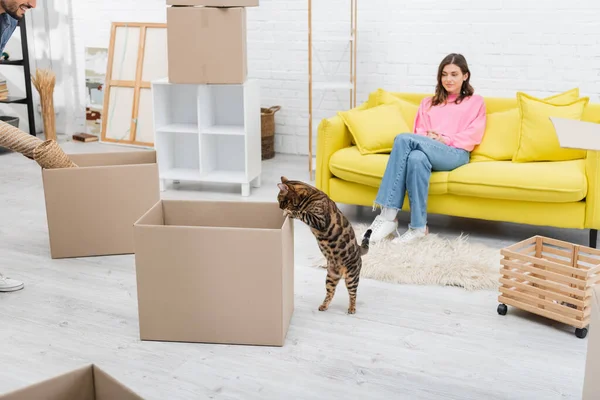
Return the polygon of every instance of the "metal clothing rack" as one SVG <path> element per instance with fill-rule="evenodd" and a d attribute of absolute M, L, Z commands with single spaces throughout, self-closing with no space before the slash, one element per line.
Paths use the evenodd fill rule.
<path fill-rule="evenodd" d="M 350 25 L 349 36 L 334 36 L 322 37 L 323 41 L 347 43 L 350 49 L 349 54 L 349 80 L 342 80 L 323 82 L 313 82 L 313 51 L 316 55 L 316 49 L 313 48 L 313 41 L 312 12 L 313 14 L 312 0 L 308 0 L 308 53 L 309 76 L 308 82 L 309 116 L 309 147 L 308 151 L 309 175 L 311 180 L 314 179 L 313 175 L 316 165 L 316 160 L 313 154 L 313 90 L 322 92 L 321 102 L 327 90 L 349 90 L 349 108 L 356 108 L 356 71 L 357 59 L 356 55 L 357 51 L 357 0 L 349 0 L 350 4 Z M 346 54 L 344 54 L 337 64 L 339 65 Z"/>
<path fill-rule="evenodd" d="M 22 59 L 12 60 L 0 60 L 0 66 L 22 66 L 24 74 L 26 97 L 11 96 L 9 95 L 7 99 L 0 100 L 0 103 L 9 104 L 20 104 L 27 105 L 29 129 L 29 133 L 34 136 L 36 135 L 32 87 L 29 54 L 25 16 L 18 23 L 21 35 Z"/>

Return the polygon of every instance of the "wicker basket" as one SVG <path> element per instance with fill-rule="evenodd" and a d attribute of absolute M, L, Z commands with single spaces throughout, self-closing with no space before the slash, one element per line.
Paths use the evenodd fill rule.
<path fill-rule="evenodd" d="M 600 250 L 574 244 L 541 236 L 536 236 L 500 250 L 503 256 L 501 271 L 498 314 L 506 315 L 508 305 L 575 327 L 577 337 L 584 338 L 587 334 L 592 304 L 592 287 L 600 282 Z"/>
<path fill-rule="evenodd" d="M 275 154 L 274 145 L 275 123 L 274 118 L 275 112 L 282 108 L 279 106 L 275 106 L 268 108 L 261 108 L 261 128 L 262 150 L 262 160 L 269 159 L 273 158 Z"/>

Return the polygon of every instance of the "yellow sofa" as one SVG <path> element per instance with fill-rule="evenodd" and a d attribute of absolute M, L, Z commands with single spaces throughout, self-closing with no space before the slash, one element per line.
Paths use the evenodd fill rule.
<path fill-rule="evenodd" d="M 472 151 L 470 163 L 450 172 L 433 172 L 430 183 L 430 193 L 428 201 L 428 213 L 561 228 L 590 229 L 590 246 L 596 247 L 597 231 L 600 226 L 600 156 L 598 151 L 582 151 L 578 159 L 555 161 L 515 162 L 509 158 L 519 144 L 520 124 L 515 115 L 523 119 L 516 96 L 512 98 L 486 97 L 487 126 L 482 143 Z M 372 207 L 389 157 L 389 152 L 369 154 L 361 153 L 345 122 L 339 114 L 320 121 L 317 134 L 316 187 L 328 194 L 335 202 Z M 409 127 L 414 126 L 411 121 L 422 99 L 431 94 L 385 92 L 407 105 L 404 109 Z M 581 120 L 600 123 L 600 104 L 587 103 Z M 365 110 L 382 103 L 376 101 L 384 91 L 380 90 L 371 94 L 368 100 L 353 110 Z M 500 143 L 498 138 L 500 125 L 504 131 Z M 504 155 L 495 155 L 500 147 L 504 147 Z M 409 210 L 408 195 L 402 209 Z"/>

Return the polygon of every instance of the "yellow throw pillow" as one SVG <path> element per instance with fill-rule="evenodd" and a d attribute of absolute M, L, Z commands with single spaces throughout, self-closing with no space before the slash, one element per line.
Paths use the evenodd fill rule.
<path fill-rule="evenodd" d="M 498 160 L 511 160 L 514 153 L 518 145 L 518 135 L 520 119 L 518 108 L 514 108 L 505 111 L 486 114 L 486 126 L 483 138 L 481 143 L 472 150 L 471 154 L 471 161 Z"/>
<path fill-rule="evenodd" d="M 558 94 L 550 96 L 542 100 L 552 103 L 557 105 L 567 104 L 579 99 L 580 93 L 579 88 L 574 88 Z"/>
<path fill-rule="evenodd" d="M 512 162 L 557 161 L 564 161 L 584 158 L 587 153 L 583 150 L 561 148 L 554 128 L 549 118 L 552 116 L 556 117 L 580 120 L 589 101 L 589 97 L 583 97 L 566 104 L 557 105 L 534 97 L 518 91 L 517 98 L 521 118 L 520 119 L 519 138 L 517 150 L 512 158 Z"/>
<path fill-rule="evenodd" d="M 503 111 L 488 113 L 486 117 L 486 129 L 481 143 L 472 150 L 471 155 L 471 161 L 484 161 L 497 160 L 501 161 L 512 160 L 513 156 L 518 148 L 520 125 L 521 120 L 518 106 L 511 109 Z M 548 97 L 542 100 L 549 103 L 558 105 L 571 103 L 579 98 L 579 88 L 576 88 Z"/>
<path fill-rule="evenodd" d="M 370 94 L 368 101 L 367 100 L 368 107 L 374 107 L 386 104 L 398 104 L 406 123 L 409 128 L 409 132 L 413 132 L 414 128 L 414 124 L 419 107 L 420 106 L 397 97 L 385 90 L 381 88 Z"/>
<path fill-rule="evenodd" d="M 404 119 L 399 104 L 391 103 L 393 104 L 385 104 L 362 110 L 358 110 L 354 109 L 338 113 L 348 128 L 361 154 L 389 153 L 392 149 L 395 137 L 399 134 L 409 132 L 409 128 Z"/>

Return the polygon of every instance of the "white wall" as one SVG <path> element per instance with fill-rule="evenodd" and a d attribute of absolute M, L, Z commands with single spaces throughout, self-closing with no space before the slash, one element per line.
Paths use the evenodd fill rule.
<path fill-rule="evenodd" d="M 575 0 L 568 5 L 565 1 L 507 0 L 486 1 L 464 0 L 418 0 L 407 2 L 392 0 L 367 0 L 358 3 L 358 103 L 365 101 L 370 92 L 380 87 L 394 91 L 432 92 L 438 63 L 448 52 L 462 52 L 472 68 L 472 83 L 479 94 L 498 96 L 513 96 L 518 89 L 542 96 L 577 87 L 594 102 L 599 101 L 600 85 L 600 3 L 596 0 Z M 307 0 L 261 0 L 260 7 L 248 9 L 248 55 L 250 76 L 261 79 L 262 106 L 282 105 L 282 109 L 276 115 L 276 151 L 307 154 L 308 102 Z M 111 21 L 165 22 L 165 0 L 42 0 L 32 15 L 35 33 L 35 57 L 41 65 L 49 62 L 42 57 L 48 46 L 44 38 L 44 28 L 52 31 L 50 47 L 54 68 L 60 69 L 61 81 L 56 93 L 59 125 L 58 130 L 70 135 L 73 130 L 82 130 L 84 122 L 84 47 L 108 47 Z M 342 35 L 349 33 L 350 0 L 313 0 L 314 40 L 326 33 Z M 327 95 L 319 111 L 314 114 L 316 121 L 348 107 L 348 95 L 345 90 Z M 321 43 L 318 57 L 332 69 L 342 57 L 342 47 Z M 345 74 L 348 70 L 348 65 L 343 59 L 339 69 Z M 49 23 L 44 27 L 44 2 Z M 10 75 L 9 79 L 17 86 L 19 77 Z M 317 72 L 320 66 L 315 55 L 313 66 Z M 314 99 L 317 104 L 320 96 L 317 92 Z"/>

